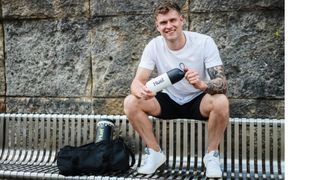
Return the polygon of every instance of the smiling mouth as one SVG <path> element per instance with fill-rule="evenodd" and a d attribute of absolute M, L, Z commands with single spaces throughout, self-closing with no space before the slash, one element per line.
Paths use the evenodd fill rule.
<path fill-rule="evenodd" d="M 172 34 L 176 31 L 174 30 L 170 30 L 165 32 L 167 34 Z"/>

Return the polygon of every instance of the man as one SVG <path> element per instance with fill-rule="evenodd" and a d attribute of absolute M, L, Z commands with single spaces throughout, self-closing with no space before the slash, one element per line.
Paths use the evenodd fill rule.
<path fill-rule="evenodd" d="M 157 29 L 161 35 L 151 40 L 145 48 L 138 69 L 131 85 L 131 94 L 124 99 L 124 111 L 133 127 L 139 134 L 146 145 L 144 164 L 138 169 L 138 173 L 145 174 L 151 174 L 166 161 L 166 157 L 159 146 L 154 134 L 152 125 L 148 118 L 149 115 L 165 119 L 184 118 L 204 120 L 208 120 L 208 147 L 206 155 L 204 157 L 204 163 L 206 167 L 206 177 L 222 177 L 222 172 L 220 167 L 218 147 L 229 120 L 229 102 L 226 96 L 227 84 L 223 66 L 216 45 L 211 37 L 202 34 L 182 30 L 184 19 L 177 4 L 169 1 L 164 1 L 157 6 L 154 13 L 155 17 L 155 24 Z M 171 86 L 156 94 L 150 91 L 145 85 L 149 78 L 155 66 L 159 74 L 161 74 L 178 67 L 181 62 L 185 65 L 185 76 L 182 80 Z"/>

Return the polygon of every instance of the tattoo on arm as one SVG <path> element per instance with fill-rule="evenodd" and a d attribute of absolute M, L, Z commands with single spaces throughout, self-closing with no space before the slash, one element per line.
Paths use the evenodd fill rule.
<path fill-rule="evenodd" d="M 212 95 L 215 94 L 226 94 L 227 90 L 227 81 L 225 75 L 223 65 L 219 66 L 212 67 L 208 69 L 208 73 L 209 75 L 211 80 L 207 82 L 208 88 L 204 91 L 207 93 Z"/>

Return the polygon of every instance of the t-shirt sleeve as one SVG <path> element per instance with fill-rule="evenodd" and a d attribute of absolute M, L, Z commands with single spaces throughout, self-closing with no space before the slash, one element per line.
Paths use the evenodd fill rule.
<path fill-rule="evenodd" d="M 139 67 L 141 67 L 151 70 L 153 70 L 155 66 L 155 59 L 154 55 L 156 54 L 153 53 L 154 43 L 153 41 L 150 41 L 146 46 L 141 57 L 140 64 L 139 62 Z"/>
<path fill-rule="evenodd" d="M 204 53 L 204 61 L 206 68 L 208 68 L 216 66 L 221 65 L 223 64 L 219 54 L 219 50 L 218 50 L 217 46 L 214 41 L 211 37 L 208 37 L 205 42 Z"/>

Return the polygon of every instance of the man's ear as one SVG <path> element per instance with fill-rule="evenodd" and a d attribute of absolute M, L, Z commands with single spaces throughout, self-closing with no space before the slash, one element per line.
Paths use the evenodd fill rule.
<path fill-rule="evenodd" d="M 158 31 L 160 32 L 160 30 L 159 30 L 157 22 L 155 22 L 155 26 Z"/>
<path fill-rule="evenodd" d="M 180 18 L 180 22 L 181 20 L 183 24 L 184 22 L 184 16 L 182 15 L 180 15 L 179 20 Z"/>

